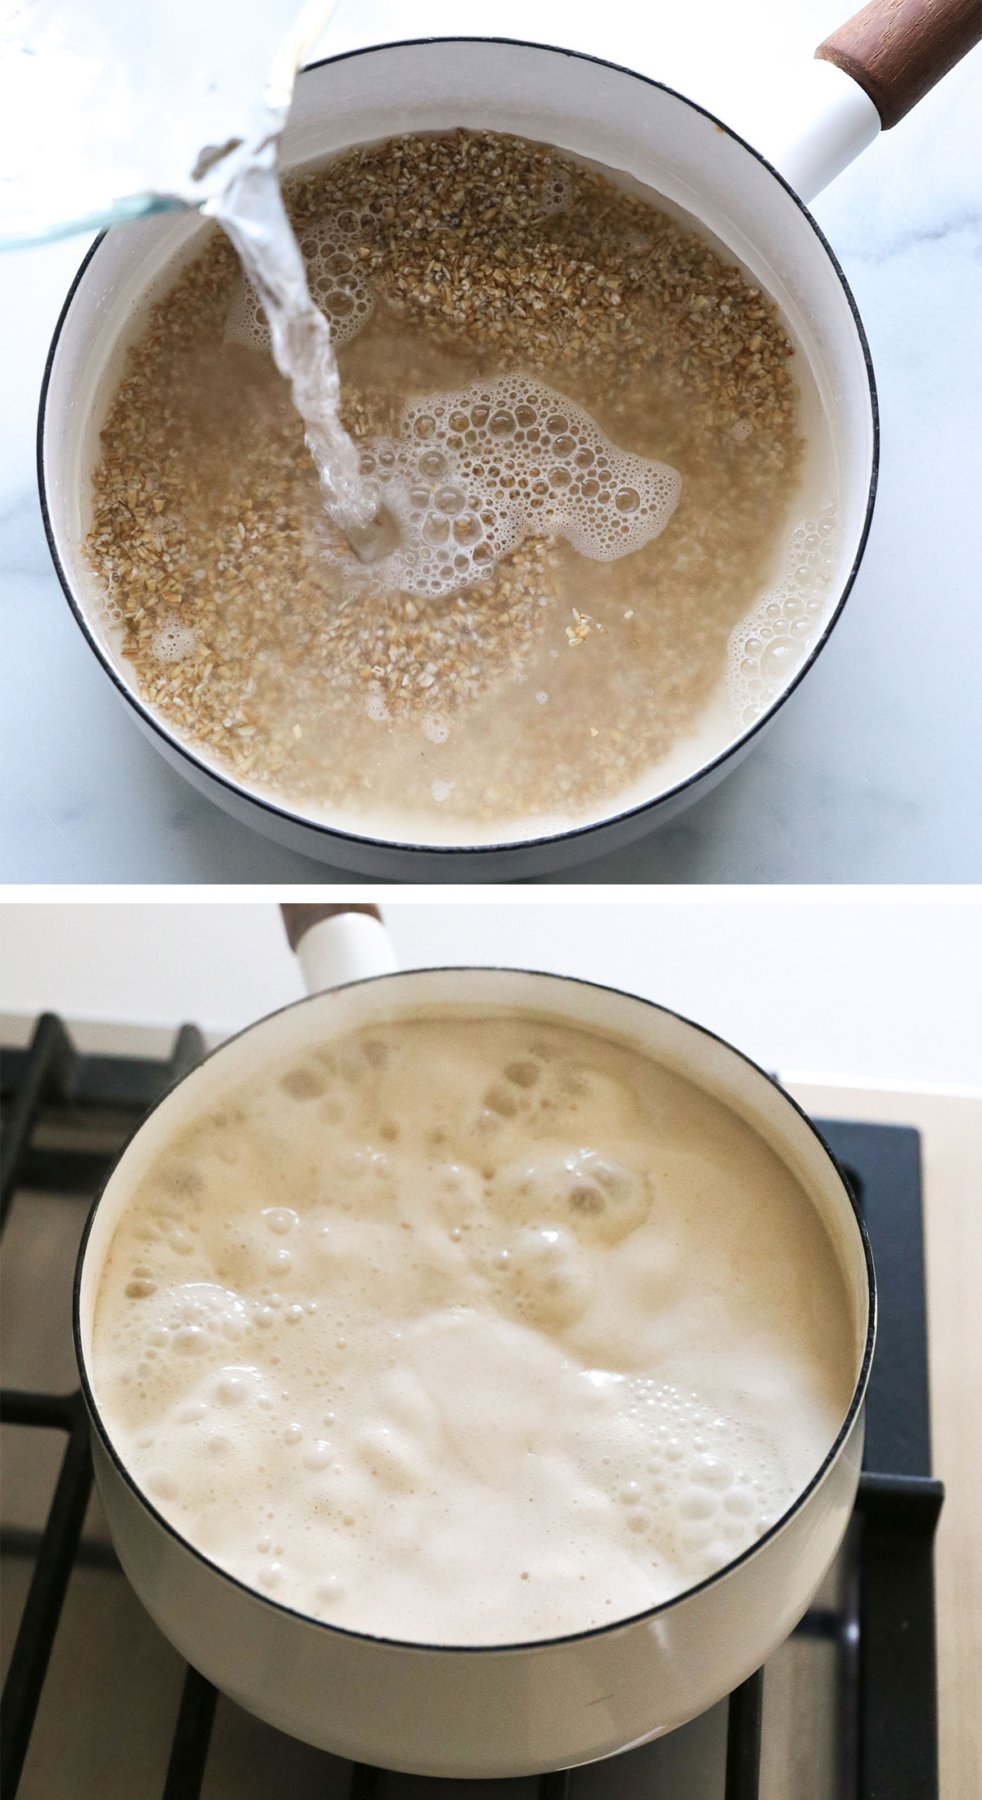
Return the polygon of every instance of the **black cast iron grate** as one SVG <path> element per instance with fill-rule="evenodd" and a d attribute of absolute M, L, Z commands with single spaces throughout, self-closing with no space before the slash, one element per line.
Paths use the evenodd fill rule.
<path fill-rule="evenodd" d="M 918 1136 L 906 1128 L 824 1121 L 823 1134 L 848 1175 L 863 1209 L 876 1261 L 880 1299 L 879 1338 L 868 1400 L 866 1450 L 856 1510 L 861 1521 L 857 1613 L 844 1619 L 813 1609 L 798 1631 L 828 1637 L 846 1632 L 856 1653 L 845 1658 L 851 1690 L 847 1698 L 856 1767 L 848 1775 L 856 1800 L 938 1800 L 936 1678 L 932 1546 L 944 1489 L 931 1478 L 924 1278 Z M 1 1080 L 5 1114 L 0 1156 L 0 1219 L 4 1225 L 15 1197 L 26 1203 L 32 1191 L 77 1194 L 90 1201 L 107 1177 L 116 1151 L 46 1148 L 36 1140 L 47 1108 L 67 1109 L 76 1117 L 108 1107 L 132 1129 L 168 1087 L 199 1060 L 205 1048 L 197 1028 L 183 1026 L 167 1061 L 79 1054 L 55 1014 L 40 1017 L 29 1049 L 5 1053 Z M 67 1433 L 67 1446 L 44 1531 L 5 1533 L 5 1551 L 35 1557 L 34 1570 L 8 1671 L 2 1702 L 2 1784 L 6 1800 L 15 1799 L 76 1555 L 92 1482 L 88 1427 L 81 1395 L 2 1391 L 1 1422 Z M 199 1800 L 205 1773 L 218 1694 L 192 1667 L 187 1669 L 167 1770 L 161 1772 L 161 1800 Z M 729 1698 L 724 1800 L 758 1800 L 764 1671 L 759 1671 Z M 350 1775 L 350 1800 L 384 1800 L 386 1773 L 357 1765 Z M 575 1795 L 575 1772 L 558 1771 L 538 1778 L 539 1800 Z"/>

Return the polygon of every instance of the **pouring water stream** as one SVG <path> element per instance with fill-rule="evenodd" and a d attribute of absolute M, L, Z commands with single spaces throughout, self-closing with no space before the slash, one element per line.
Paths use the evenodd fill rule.
<path fill-rule="evenodd" d="M 279 372 L 289 381 L 293 402 L 305 425 L 305 440 L 316 467 L 327 512 L 359 560 L 370 563 L 391 549 L 397 534 L 391 517 L 359 470 L 359 452 L 340 419 L 340 381 L 329 321 L 312 300 L 300 248 L 285 210 L 276 165 L 279 141 L 292 97 L 293 78 L 309 33 L 309 15 L 316 14 L 318 28 L 325 29 L 339 0 L 309 0 L 281 56 L 293 61 L 288 92 L 277 108 L 278 128 L 255 147 L 203 209 L 226 231 L 259 298 L 269 324 L 272 354 Z"/>
<path fill-rule="evenodd" d="M 230 237 L 269 322 L 272 353 L 279 371 L 289 381 L 294 404 L 304 422 L 306 442 L 317 469 L 326 510 L 360 560 L 371 563 L 393 547 L 392 519 L 360 472 L 358 449 L 341 423 L 338 367 L 328 320 L 311 298 L 300 249 L 285 210 L 275 166 L 275 144 L 269 143 L 206 208 Z"/>
<path fill-rule="evenodd" d="M 6 97 L 0 118 L 0 247 L 37 242 L 163 210 L 194 208 L 217 221 L 231 240 L 268 316 L 274 360 L 288 381 L 319 476 L 326 510 L 357 556 L 368 562 L 393 547 L 393 531 L 373 529 L 380 498 L 359 473 L 359 453 L 339 420 L 340 385 L 329 323 L 311 300 L 301 254 L 283 205 L 276 164 L 298 71 L 337 10 L 338 0 L 266 0 L 246 17 L 215 0 L 196 12 L 185 0 L 164 0 L 136 14 L 123 0 L 20 0 L 0 46 L 0 84 Z M 63 151 L 67 141 L 78 147 L 69 159 Z"/>

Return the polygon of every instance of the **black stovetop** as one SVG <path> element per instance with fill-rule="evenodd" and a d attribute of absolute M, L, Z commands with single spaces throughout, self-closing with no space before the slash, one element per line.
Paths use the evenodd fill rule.
<path fill-rule="evenodd" d="M 87 1209 L 124 1142 L 159 1095 L 204 1052 L 197 1029 L 182 1027 L 169 1061 L 78 1053 L 57 1017 L 43 1016 L 29 1048 L 3 1054 L 4 1123 L 0 1172 L 6 1288 L 3 1395 L 4 1461 L 2 1548 L 10 1641 L 4 1643 L 3 1790 L 6 1800 L 164 1800 L 260 1800 L 290 1794 L 291 1800 L 472 1794 L 559 1800 L 937 1800 L 937 1728 L 932 1543 L 943 1489 L 931 1478 L 919 1138 L 905 1127 L 822 1121 L 819 1126 L 859 1198 L 872 1243 L 879 1288 L 879 1333 L 868 1401 L 865 1458 L 855 1516 L 838 1562 L 790 1642 L 724 1703 L 659 1742 L 585 1769 L 511 1782 L 464 1783 L 420 1780 L 351 1765 L 296 1743 L 238 1710 L 176 1656 L 140 1608 L 118 1569 L 91 1483 L 88 1429 L 71 1357 L 70 1275 Z"/>

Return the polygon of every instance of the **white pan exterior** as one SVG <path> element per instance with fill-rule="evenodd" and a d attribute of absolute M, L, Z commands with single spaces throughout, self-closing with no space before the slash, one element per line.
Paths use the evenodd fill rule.
<path fill-rule="evenodd" d="M 789 188 L 753 150 L 689 101 L 631 72 L 560 50 L 493 41 L 451 39 L 376 48 L 318 65 L 301 76 L 283 145 L 283 167 L 295 167 L 351 146 L 399 133 L 464 126 L 510 132 L 557 145 L 634 176 L 700 218 L 750 269 L 778 302 L 812 365 L 832 424 L 841 526 L 832 589 L 845 600 L 865 542 L 875 485 L 876 415 L 866 343 L 845 281 L 815 223 Z M 114 229 L 98 244 L 81 271 L 57 332 L 42 398 L 38 463 L 49 541 L 63 584 L 86 634 L 144 729 L 171 763 L 235 817 L 293 849 L 372 875 L 395 878 L 451 879 L 517 877 L 556 870 L 631 842 L 705 792 L 737 762 L 786 696 L 781 695 L 761 722 L 687 782 L 618 817 L 548 839 L 475 849 L 397 845 L 314 822 L 261 801 L 181 746 L 164 724 L 151 719 L 100 622 L 94 577 L 80 553 L 86 529 L 90 474 L 98 453 L 102 376 L 119 345 L 135 334 L 147 293 L 174 256 L 201 229 L 198 216 L 156 215 Z M 848 99 L 850 146 L 859 147 L 853 115 L 859 101 Z M 787 684 L 789 693 L 821 648 L 821 643 Z M 809 137 L 808 172 L 817 167 Z"/>
<path fill-rule="evenodd" d="M 346 1757 L 409 1772 L 461 1777 L 509 1776 L 574 1765 L 612 1754 L 670 1730 L 718 1700 L 760 1665 L 802 1616 L 841 1542 L 853 1505 L 863 1451 L 863 1403 L 873 1339 L 873 1274 L 854 1208 L 833 1160 L 804 1116 L 752 1063 L 702 1029 L 629 995 L 564 978 L 514 971 L 449 969 L 381 975 L 301 1002 L 261 1022 L 219 1050 L 172 1091 L 131 1141 L 94 1210 L 80 1256 L 76 1295 L 76 1341 L 85 1394 L 91 1412 L 97 1483 L 122 1566 L 146 1609 L 185 1658 L 234 1700 L 285 1732 Z M 230 1082 L 325 1036 L 431 1005 L 487 1010 L 527 1009 L 616 1035 L 667 1062 L 748 1119 L 800 1179 L 828 1230 L 844 1272 L 854 1325 L 855 1391 L 846 1421 L 815 1482 L 758 1545 L 699 1587 L 628 1622 L 557 1641 L 499 1649 L 428 1648 L 361 1636 L 301 1617 L 244 1587 L 190 1548 L 143 1497 L 122 1465 L 91 1393 L 90 1366 L 93 1319 L 102 1265 L 119 1213 L 159 1148 Z"/>

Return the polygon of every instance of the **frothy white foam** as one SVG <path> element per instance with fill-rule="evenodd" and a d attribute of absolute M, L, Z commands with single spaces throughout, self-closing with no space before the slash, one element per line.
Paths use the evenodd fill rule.
<path fill-rule="evenodd" d="M 296 1608 L 353 1628 L 425 1641 L 488 1643 L 540 1638 L 604 1623 L 667 1599 L 755 1542 L 815 1472 L 845 1412 L 855 1356 L 842 1281 L 821 1225 L 790 1174 L 744 1124 L 682 1080 L 622 1047 L 535 1019 L 453 1017 L 391 1024 L 321 1045 L 234 1092 L 157 1159 L 117 1226 L 104 1274 L 95 1321 L 93 1380 L 98 1403 L 123 1457 L 158 1508 L 195 1544 L 245 1581 Z"/>
<path fill-rule="evenodd" d="M 521 375 L 509 375 L 460 390 L 426 396 L 405 408 L 398 440 L 377 439 L 362 451 L 362 476 L 374 483 L 403 530 L 402 545 L 375 566 L 374 578 L 407 592 L 430 597 L 451 593 L 487 577 L 496 562 L 530 535 L 564 537 L 585 557 L 606 562 L 627 554 L 658 536 L 668 524 L 680 496 L 682 478 L 668 465 L 616 448 L 581 407 L 541 382 Z"/>

